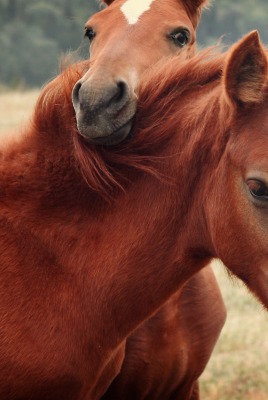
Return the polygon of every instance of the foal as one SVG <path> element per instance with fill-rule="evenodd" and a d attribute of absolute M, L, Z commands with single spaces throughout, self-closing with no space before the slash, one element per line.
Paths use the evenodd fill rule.
<path fill-rule="evenodd" d="M 77 121 L 80 132 L 93 142 L 99 144 L 114 145 L 125 139 L 132 127 L 137 105 L 137 91 L 144 71 L 162 59 L 179 54 L 183 58 L 188 58 L 195 53 L 196 30 L 202 10 L 207 2 L 206 0 L 103 0 L 109 6 L 91 17 L 86 23 L 85 34 L 88 38 L 90 43 L 90 69 L 74 87 L 73 100 L 77 116 Z"/>
<path fill-rule="evenodd" d="M 73 93 L 73 102 L 75 107 L 78 126 L 81 133 L 94 143 L 110 145 L 120 142 L 127 136 L 132 125 L 137 103 L 137 88 L 145 70 L 159 60 L 178 54 L 183 58 L 188 58 L 193 55 L 195 48 L 195 32 L 202 9 L 206 3 L 204 0 L 155 0 L 147 2 L 143 0 L 107 1 L 108 8 L 92 17 L 86 24 L 85 33 L 90 42 L 91 68 L 75 86 Z M 172 380 L 176 385 L 186 377 L 198 376 L 209 357 L 224 321 L 225 312 L 220 294 L 211 272 L 207 268 L 194 281 L 189 283 L 189 288 L 193 285 L 198 287 L 196 296 L 203 299 L 205 293 L 209 293 L 207 306 L 199 310 L 206 338 L 199 334 L 200 326 L 195 329 L 193 324 L 183 327 L 180 321 L 180 313 L 185 316 L 191 313 L 194 302 L 188 301 L 186 307 L 180 293 L 176 294 L 158 313 L 128 339 L 127 350 L 124 359 L 124 366 L 113 387 L 120 386 L 120 398 L 131 397 L 141 399 L 148 390 L 149 385 L 155 388 L 155 394 L 161 389 L 160 380 L 164 387 L 163 369 L 170 375 L 172 360 L 169 353 L 172 351 L 174 362 L 181 358 L 180 364 L 176 369 L 176 376 L 166 379 L 169 383 L 168 391 L 160 393 L 164 398 L 171 390 Z M 149 348 L 154 348 L 161 338 L 161 330 L 166 329 L 171 313 L 173 317 L 173 326 L 174 336 L 162 346 L 160 352 L 150 352 Z M 192 349 L 181 338 L 183 330 L 191 330 L 191 339 L 197 343 L 195 355 Z M 136 365 L 131 367 L 132 375 L 131 383 L 122 382 L 122 376 L 127 374 L 129 357 Z M 111 390 L 105 396 L 119 399 L 119 392 L 113 394 Z M 181 351 L 187 353 L 188 364 L 180 355 Z M 145 359 L 150 368 L 145 371 L 142 367 Z M 202 354 L 203 363 L 196 361 Z M 136 387 L 134 391 L 130 386 Z"/>
<path fill-rule="evenodd" d="M 70 101 L 71 85 L 84 73 L 83 69 L 67 72 L 47 86 L 38 101 L 32 123 L 18 136 L 9 138 L 1 147 L 0 182 L 0 231 L 1 263 L 0 286 L 1 299 L 0 316 L 2 323 L 0 346 L 0 398 L 4 400 L 19 399 L 57 400 L 98 399 L 104 394 L 112 380 L 119 372 L 124 359 L 126 338 L 214 257 L 220 257 L 232 273 L 242 279 L 268 307 L 265 209 L 267 197 L 265 135 L 267 100 L 266 88 L 268 60 L 254 32 L 232 49 L 225 65 L 222 79 L 223 55 L 209 61 L 199 56 L 178 67 L 176 59 L 156 72 L 140 90 L 141 107 L 137 115 L 137 126 L 131 138 L 113 149 L 90 147 L 78 134 Z M 195 376 L 181 381 L 166 395 L 166 399 L 198 399 L 193 390 Z M 153 398 L 153 391 L 149 387 L 145 396 Z M 199 315 L 192 314 L 192 318 L 198 321 Z M 165 398 L 157 393 L 155 398 Z"/>
<path fill-rule="evenodd" d="M 174 133 L 174 148 L 178 148 L 178 156 L 181 173 L 179 179 L 180 195 L 193 203 L 185 209 L 189 219 L 185 221 L 184 252 L 198 261 L 208 254 L 221 258 L 232 273 L 239 277 L 268 309 L 267 270 L 267 230 L 265 214 L 268 196 L 267 155 L 266 145 L 267 141 L 268 79 L 268 65 L 267 52 L 260 43 L 256 32 L 252 32 L 231 50 L 224 67 L 222 79 L 222 57 L 208 62 L 200 57 L 178 70 L 175 59 L 172 64 L 167 64 L 153 77 L 148 75 L 148 81 L 142 85 L 142 105 L 136 118 L 145 126 L 135 135 L 144 134 L 162 134 L 163 145 L 169 133 Z M 126 356 L 121 374 L 117 377 L 108 392 L 120 399 L 127 398 L 127 393 L 131 393 L 130 398 L 146 398 L 145 391 L 143 396 L 136 396 L 133 376 L 136 370 L 142 370 L 145 377 L 147 369 L 132 358 L 130 352 L 130 357 Z M 175 397 L 161 397 L 182 399 L 187 398 L 178 390 Z M 161 398 L 151 388 L 150 398 Z M 193 390 L 191 399 L 198 399 L 199 395 Z M 143 383 L 143 389 L 150 390 L 150 384 Z M 156 103 L 155 112 L 150 111 Z M 138 377 L 137 382 L 143 381 Z"/>

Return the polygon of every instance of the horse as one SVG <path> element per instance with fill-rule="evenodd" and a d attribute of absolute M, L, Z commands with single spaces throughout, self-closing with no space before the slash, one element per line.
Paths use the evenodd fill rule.
<path fill-rule="evenodd" d="M 135 111 L 137 85 L 142 73 L 150 64 L 170 55 L 179 54 L 188 58 L 193 54 L 195 46 L 195 30 L 206 0 L 180 1 L 172 2 L 168 5 L 159 0 L 146 5 L 148 10 L 140 3 L 135 2 L 135 8 L 130 1 L 124 3 L 107 1 L 107 9 L 93 17 L 87 24 L 85 34 L 92 43 L 91 48 L 91 55 L 93 60 L 89 71 L 76 86 L 75 93 L 81 98 L 81 92 L 94 84 L 94 90 L 93 97 L 104 93 L 115 84 L 122 95 L 127 96 L 123 111 L 130 109 Z M 175 379 L 176 383 L 189 375 L 189 370 L 193 368 L 193 352 L 189 344 L 187 348 L 185 341 L 181 341 L 182 332 L 191 329 L 191 337 L 196 343 L 196 350 L 203 362 L 199 365 L 204 366 L 210 355 L 225 319 L 225 311 L 221 296 L 210 269 L 198 273 L 198 278 L 191 281 L 161 308 L 159 312 L 142 327 L 129 338 L 124 356 L 124 364 L 128 365 L 128 357 L 134 358 L 137 354 L 136 347 L 140 340 L 150 339 L 151 347 L 154 342 L 159 342 L 159 336 L 156 332 L 167 328 L 167 319 L 174 313 L 173 331 L 174 330 L 173 340 L 176 340 L 176 357 L 174 352 L 174 363 L 177 363 L 177 354 L 184 353 L 187 362 L 181 360 Z M 197 326 L 191 321 L 190 325 L 186 321 L 186 316 L 191 313 L 191 306 L 196 304 L 183 293 L 190 292 L 192 285 L 199 290 L 193 298 L 197 302 L 207 296 L 207 307 L 200 307 L 199 311 L 202 322 Z M 111 126 L 111 120 L 117 123 L 118 113 L 112 114 L 110 109 L 107 123 Z M 155 351 L 150 358 L 151 366 L 160 356 Z M 129 20 L 133 12 L 138 10 L 137 21 L 133 22 Z M 169 355 L 172 341 L 165 343 L 166 354 Z M 151 35 L 152 25 L 157 25 L 159 33 Z M 200 327 L 205 332 L 206 338 L 199 337 Z M 131 55 L 126 50 L 129 45 L 130 40 L 132 45 Z M 122 377 L 125 369 L 121 367 L 118 379 Z M 107 65 L 113 69 L 113 74 L 107 72 Z M 101 82 L 100 78 L 105 73 L 105 81 Z M 115 69 L 119 71 L 120 75 L 114 76 Z M 106 145 L 115 143 L 114 139 L 110 144 L 110 137 Z M 178 322 L 184 317 L 184 325 Z M 115 24 L 103 23 L 103 19 L 110 22 Z M 209 298 L 214 305 L 209 307 Z M 96 83 L 103 83 L 100 87 L 96 87 Z M 99 103 L 95 106 L 99 114 Z M 199 389 L 196 382 L 194 392 Z M 162 353 L 161 359 L 164 366 L 164 357 Z M 102 103 L 103 99 L 98 98 L 98 102 Z M 130 72 L 129 68 L 130 61 L 132 68 Z M 138 387 L 138 379 L 134 384 Z M 163 23 L 163 16 L 167 19 Z M 145 390 L 142 385 L 140 391 Z M 148 363 L 148 351 L 146 355 Z M 123 135 L 120 140 L 124 139 Z"/>
<path fill-rule="evenodd" d="M 106 1 L 107 8 L 88 20 L 85 27 L 85 36 L 90 40 L 90 51 L 91 61 L 89 71 L 76 84 L 73 91 L 73 103 L 75 108 L 79 131 L 90 141 L 97 144 L 114 145 L 125 139 L 131 130 L 136 110 L 138 85 L 142 78 L 142 74 L 153 64 L 161 60 L 176 54 L 187 59 L 195 53 L 195 33 L 203 7 L 208 3 L 204 1 L 171 1 L 167 2 L 162 0 L 146 1 L 129 0 L 127 1 Z M 217 318 L 215 307 L 207 307 L 202 314 L 203 323 L 210 335 L 211 344 L 203 353 L 203 358 L 207 360 L 223 325 L 226 313 L 217 286 L 217 282 L 210 277 L 211 271 L 203 271 L 202 274 L 208 274 L 207 280 L 200 277 L 201 282 L 209 282 L 208 287 L 198 285 L 200 298 L 203 298 L 203 293 L 210 293 L 213 298 L 212 303 L 217 305 Z M 181 294 L 174 297 L 173 301 L 162 307 L 157 317 L 145 323 L 146 325 L 133 335 L 131 339 L 132 347 L 127 342 L 127 351 L 124 358 L 124 365 L 127 365 L 127 357 L 133 358 L 141 351 L 137 351 L 133 344 L 148 341 L 157 343 L 159 339 L 156 333 L 162 319 L 162 330 L 171 311 L 170 303 L 173 303 L 173 313 L 177 310 L 177 321 L 181 320 L 178 312 L 190 314 L 190 305 L 185 306 L 180 300 Z M 137 378 L 133 384 L 137 397 L 142 396 L 141 392 L 145 390 L 144 385 L 138 390 L 139 385 Z M 155 350 L 154 356 L 150 356 L 150 364 L 160 364 L 157 360 L 159 356 Z M 178 344 L 179 340 L 174 338 L 177 343 L 174 355 L 176 361 L 181 348 Z M 182 328 L 177 326 L 177 334 L 180 338 Z M 209 323 L 210 319 L 218 322 L 212 327 Z M 124 373 L 122 368 L 120 375 L 116 378 L 118 382 Z M 170 352 L 166 342 L 165 348 L 167 356 Z M 125 390 L 129 399 L 130 391 L 128 386 Z M 178 377 L 184 362 L 177 370 Z M 193 352 L 188 348 L 188 359 Z M 210 342 L 199 338 L 202 344 Z M 148 361 L 148 352 L 142 356 Z M 150 381 L 148 372 L 146 382 Z M 142 369 L 137 366 L 137 372 Z M 159 323 L 154 326 L 156 319 Z M 111 394 L 113 399 L 116 394 Z M 188 374 L 190 369 L 186 367 Z"/>
<path fill-rule="evenodd" d="M 0 236 L 1 258 L 0 291 L 4 297 L 0 311 L 2 326 L 0 345 L 0 396 L 2 400 L 17 399 L 94 399 L 100 398 L 113 399 L 119 387 L 121 392 L 120 396 L 131 398 L 130 383 L 126 378 L 134 361 L 136 369 L 131 381 L 135 387 L 135 398 L 141 398 L 148 385 L 152 385 L 154 395 L 167 397 L 169 393 L 177 392 L 183 399 L 191 393 L 193 399 L 198 398 L 198 377 L 205 367 L 225 320 L 225 307 L 211 268 L 207 268 L 197 273 L 162 304 L 160 308 L 152 310 L 151 316 L 121 341 L 114 354 L 105 355 L 106 351 L 102 347 L 110 333 L 105 316 L 98 313 L 98 303 L 103 301 L 106 309 L 109 305 L 101 294 L 104 281 L 97 275 L 92 279 L 97 271 L 104 273 L 106 268 L 98 264 L 91 270 L 91 251 L 101 239 L 101 216 L 107 205 L 113 209 L 114 205 L 107 193 L 107 188 L 101 177 L 104 171 L 94 176 L 95 155 L 101 155 L 103 149 L 93 147 L 85 151 L 92 150 L 92 186 L 84 173 L 83 144 L 79 142 L 74 113 L 70 99 L 73 84 L 86 70 L 87 62 L 75 67 L 71 67 L 44 89 L 36 106 L 32 122 L 19 133 L 2 138 L 0 175 L 1 189 L 1 223 Z M 110 257 L 104 240 L 104 250 L 100 250 L 101 262 Z M 101 321 L 86 317 L 92 311 Z M 134 253 L 131 258 L 137 267 L 141 267 Z M 99 337 L 98 323 L 104 324 L 101 329 L 103 338 Z M 128 262 L 129 256 L 122 255 L 122 263 Z M 122 197 L 121 190 L 114 181 L 116 191 Z M 193 308 L 199 314 L 198 321 L 193 314 Z M 127 245 L 131 248 L 134 243 L 130 238 Z M 132 318 L 130 311 L 127 307 L 127 318 Z M 104 351 L 102 362 L 98 356 Z M 88 328 L 94 336 L 88 337 Z M 163 380 L 163 367 L 167 369 Z M 94 375 L 97 366 L 99 375 Z M 111 318 L 117 320 L 117 313 Z M 158 385 L 161 377 L 162 388 Z M 98 192 L 103 185 L 103 193 Z M 84 211 L 89 218 L 84 219 Z M 117 255 L 115 261 L 121 263 Z"/>
<path fill-rule="evenodd" d="M 215 170 L 214 175 L 205 177 L 203 182 L 207 189 L 201 201 L 205 205 L 199 216 L 209 222 L 210 235 L 208 249 L 213 246 L 212 256 L 221 258 L 229 268 L 229 272 L 240 278 L 268 309 L 267 292 L 267 256 L 265 234 L 267 228 L 263 219 L 268 196 L 266 169 L 266 155 L 265 151 L 268 98 L 268 62 L 267 53 L 260 42 L 257 32 L 252 32 L 233 48 L 225 63 L 224 76 L 222 77 L 221 59 L 197 66 L 190 72 L 191 68 L 188 64 L 178 73 L 175 59 L 172 65 L 166 65 L 154 78 L 150 76 L 144 86 L 149 85 L 138 119 L 143 121 L 145 133 L 151 132 L 153 141 L 153 134 L 162 128 L 163 139 L 167 132 L 183 132 L 183 142 L 194 150 L 193 155 L 203 152 L 194 163 L 197 170 L 192 182 L 196 184 L 200 166 L 210 161 Z M 145 355 L 141 361 L 134 358 L 135 353 L 142 354 L 148 344 L 151 332 L 148 336 L 143 326 L 140 330 L 145 338 L 143 343 L 135 344 L 136 338 L 130 338 L 130 352 L 126 355 L 122 370 L 109 389 L 104 399 L 120 399 L 129 398 L 134 399 L 149 398 L 167 398 L 156 393 L 162 378 L 166 383 L 164 370 L 159 367 L 157 379 L 152 383 L 153 372 L 149 373 Z M 257 268 L 253 270 L 247 256 L 255 253 L 258 263 Z M 156 103 L 159 107 L 159 112 L 151 115 L 151 119 L 145 119 Z M 209 146 L 205 143 L 204 136 L 209 133 L 213 133 Z M 198 131 L 201 126 L 199 137 L 195 138 L 191 133 L 192 126 Z M 188 112 L 189 106 L 196 106 L 197 114 Z M 180 390 L 173 398 L 187 398 Z M 199 398 L 199 394 L 193 388 L 192 398 Z M 190 194 L 194 186 L 187 182 L 187 187 Z M 226 236 L 232 245 L 228 247 L 223 239 Z M 243 195 L 241 204 L 232 209 Z M 156 343 L 161 337 L 156 330 Z M 182 163 L 182 168 L 188 176 L 188 171 Z M 197 219 L 193 216 L 192 230 Z M 197 257 L 203 257 L 204 248 Z M 156 82 L 161 84 L 156 92 Z M 132 340 L 137 347 L 131 348 Z M 206 202 L 206 193 L 211 193 Z M 185 78 L 188 85 L 185 91 Z M 260 258 L 257 250 L 260 245 Z M 174 125 L 168 125 L 171 119 Z M 199 91 L 204 91 L 202 98 Z M 220 223 L 218 213 L 222 216 Z M 167 108 L 167 114 L 162 115 Z M 191 137 L 192 143 L 187 143 Z M 228 192 L 223 192 L 227 186 Z M 243 236 L 248 229 L 248 235 Z M 202 227 L 201 234 L 205 233 Z M 203 220 L 204 227 L 207 222 Z M 258 244 L 254 243 L 257 238 Z M 219 120 L 214 118 L 220 116 Z"/>
<path fill-rule="evenodd" d="M 106 394 L 112 381 L 120 372 L 124 360 L 126 339 L 166 303 L 181 288 L 186 288 L 190 281 L 213 257 L 219 257 L 233 274 L 244 281 L 251 291 L 268 307 L 267 288 L 265 213 L 267 197 L 265 163 L 265 126 L 266 122 L 268 66 L 267 55 L 259 41 L 257 33 L 253 32 L 231 49 L 230 53 L 209 59 L 201 54 L 184 63 L 174 59 L 156 70 L 140 87 L 136 126 L 130 138 L 113 148 L 89 145 L 77 130 L 75 116 L 70 100 L 73 85 L 85 72 L 86 64 L 68 70 L 46 87 L 38 100 L 31 124 L 20 132 L 1 143 L 0 183 L 1 218 L 0 233 L 1 259 L 0 290 L 1 294 L 0 395 L 1 399 L 97 399 Z M 196 398 L 196 375 L 188 382 L 186 375 L 165 398 L 173 399 L 181 389 L 186 391 L 184 399 Z M 191 305 L 192 318 L 198 321 Z M 149 386 L 145 396 L 150 397 L 151 391 Z M 186 329 L 184 341 L 189 333 Z"/>
<path fill-rule="evenodd" d="M 118 144 L 127 137 L 131 129 L 135 115 L 137 100 L 137 89 L 143 73 L 153 64 L 176 53 L 185 58 L 191 57 L 195 50 L 195 30 L 198 24 L 203 7 L 208 3 L 204 0 L 167 2 L 159 1 L 114 1 L 104 1 L 108 7 L 103 11 L 95 15 L 86 23 L 85 34 L 90 42 L 91 65 L 89 70 L 76 84 L 73 91 L 73 99 L 79 131 L 92 143 L 110 145 Z M 200 314 L 207 337 L 199 336 L 200 326 L 194 330 L 194 323 L 189 326 L 181 324 L 181 315 L 189 315 L 191 311 L 191 301 L 185 303 L 183 293 L 178 293 L 151 319 L 128 338 L 123 365 L 111 389 L 106 393 L 105 398 L 120 398 L 130 398 L 130 393 L 136 398 L 141 399 L 149 383 L 158 389 L 161 378 L 157 373 L 160 357 L 163 371 L 166 367 L 168 375 L 172 369 L 170 353 L 173 353 L 173 363 L 177 363 L 180 352 L 187 354 L 188 363 L 181 361 L 176 373 L 175 383 L 182 381 L 182 376 L 189 376 L 190 369 L 194 371 L 193 376 L 199 376 L 190 360 L 193 352 L 182 339 L 182 330 L 191 330 L 191 339 L 198 343 L 196 353 L 200 354 L 202 348 L 202 367 L 206 364 L 225 320 L 226 313 L 216 280 L 211 277 L 212 272 L 208 269 L 197 275 L 202 285 L 197 283 L 195 279 L 188 284 L 189 288 L 193 283 L 198 289 L 198 296 L 203 300 L 203 293 L 210 293 L 211 306 L 204 307 Z M 149 356 L 148 348 L 160 342 L 161 330 L 167 329 L 167 321 L 172 313 L 177 316 L 173 318 L 173 338 L 162 345 L 161 354 L 155 351 Z M 133 391 L 122 377 L 127 374 L 129 358 L 136 359 L 137 378 L 132 380 Z M 141 372 L 145 359 L 150 366 L 150 373 Z M 180 389 L 178 396 L 182 398 L 184 389 Z M 193 392 L 198 393 L 198 382 Z M 142 374 L 143 378 L 141 385 L 138 379 Z M 171 391 L 170 387 L 160 397 Z M 141 343 L 143 343 L 143 352 L 140 351 Z M 138 354 L 143 357 L 137 361 Z M 176 341 L 176 352 L 173 348 Z M 145 351 L 145 343 L 147 343 L 147 351 Z M 166 358 L 164 358 L 164 348 L 166 353 Z M 155 375 L 153 382 L 151 375 Z M 131 367 L 133 377 L 133 367 Z"/>
<path fill-rule="evenodd" d="M 75 85 L 73 96 L 73 101 L 76 111 L 79 129 L 91 142 L 108 145 L 115 145 L 127 137 L 132 127 L 136 111 L 138 86 L 144 72 L 152 65 L 165 58 L 178 54 L 183 58 L 188 58 L 192 56 L 195 50 L 196 37 L 195 33 L 201 14 L 202 9 L 206 6 L 208 0 L 145 0 L 103 0 L 107 7 L 90 18 L 85 25 L 85 35 L 90 41 L 90 67 L 88 71 Z M 90 109 L 90 113 L 86 112 Z"/>
<path fill-rule="evenodd" d="M 225 306 L 218 288 L 213 271 L 210 267 L 206 267 L 194 275 L 181 289 L 171 296 L 159 310 L 151 317 L 146 320 L 127 337 L 124 358 L 119 374 L 115 378 L 101 400 L 145 399 L 148 395 L 151 399 L 187 399 L 196 400 L 200 399 L 198 378 L 204 370 L 210 357 L 225 320 L 226 313 Z"/>

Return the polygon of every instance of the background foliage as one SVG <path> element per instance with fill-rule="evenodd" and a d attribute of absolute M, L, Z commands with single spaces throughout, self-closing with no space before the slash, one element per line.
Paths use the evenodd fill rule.
<path fill-rule="evenodd" d="M 28 86 L 39 86 L 58 72 L 59 59 L 62 54 L 70 50 L 76 50 L 81 47 L 81 54 L 86 53 L 88 43 L 83 40 L 83 26 L 89 15 L 99 10 L 99 6 L 97 0 L 0 0 L 0 24 L 1 28 L 0 41 L 0 83 L 15 87 L 22 83 Z M 258 28 L 264 42 L 268 43 L 268 0 L 263 0 L 214 0 L 209 9 L 203 15 L 198 34 L 200 46 L 215 44 L 220 36 L 225 34 L 224 41 L 229 44 L 250 30 Z"/>

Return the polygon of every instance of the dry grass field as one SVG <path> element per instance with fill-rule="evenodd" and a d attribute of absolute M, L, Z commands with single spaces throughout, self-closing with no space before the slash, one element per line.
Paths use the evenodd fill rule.
<path fill-rule="evenodd" d="M 202 400 L 268 400 L 268 315 L 240 283 L 236 280 L 231 280 L 224 271 L 224 268 L 215 262 L 215 270 L 225 301 L 228 311 L 228 318 L 220 339 L 209 364 L 201 379 L 201 386 Z M 0 134 L 25 122 L 31 113 L 39 91 L 24 92 L 0 93 Z"/>
<path fill-rule="evenodd" d="M 227 321 L 209 364 L 201 379 L 202 399 L 207 400 L 268 400 L 268 314 L 240 282 L 236 279 L 230 279 L 224 269 L 220 262 L 214 262 L 214 268 L 228 311 Z"/>
<path fill-rule="evenodd" d="M 30 91 L 19 91 L 5 92 L 7 91 L 0 92 L 0 134 L 5 132 L 11 129 L 15 128 L 21 124 L 25 123 L 31 114 L 39 92 L 38 90 L 34 90 Z"/>

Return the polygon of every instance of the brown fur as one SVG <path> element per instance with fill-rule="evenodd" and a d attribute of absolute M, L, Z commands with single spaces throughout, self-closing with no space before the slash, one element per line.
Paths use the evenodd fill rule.
<path fill-rule="evenodd" d="M 230 72 L 226 76 L 225 82 L 226 87 L 226 91 L 230 99 L 233 99 L 235 103 L 244 104 L 260 102 L 262 100 L 264 84 L 266 84 L 267 66 L 266 55 L 260 44 L 259 36 L 257 32 L 253 32 L 248 35 L 248 40 L 245 39 L 242 46 L 238 44 L 238 54 L 235 59 L 230 56 L 230 62 L 226 64 L 226 70 Z M 240 72 L 238 76 L 236 73 L 238 67 Z"/>
<path fill-rule="evenodd" d="M 90 17 L 86 24 L 86 31 L 95 32 L 90 42 L 90 57 L 91 61 L 90 68 L 76 84 L 73 91 L 73 100 L 79 132 L 94 144 L 100 139 L 108 145 L 115 145 L 126 138 L 131 128 L 137 105 L 137 95 L 139 84 L 142 80 L 143 73 L 153 65 L 166 58 L 180 54 L 183 60 L 190 57 L 195 53 L 196 29 L 205 1 L 189 0 L 157 0 L 151 3 L 150 11 L 144 13 L 136 24 L 129 24 L 120 7 L 125 2 L 121 0 L 113 2 L 100 12 Z M 181 39 L 181 44 L 173 37 L 177 34 L 180 29 Z"/>
<path fill-rule="evenodd" d="M 267 231 L 264 205 L 252 197 L 247 187 L 248 175 L 256 171 L 265 175 L 267 159 L 266 148 L 267 95 L 263 93 L 262 100 L 245 110 L 226 99 L 226 77 L 231 71 L 224 69 L 224 55 L 208 59 L 202 54 L 180 66 L 175 59 L 153 73 L 141 87 L 139 108 L 132 138 L 113 149 L 96 148 L 77 140 L 77 131 L 70 96 L 73 82 L 86 66 L 69 69 L 47 87 L 38 101 L 32 123 L 25 130 L 19 142 L 2 149 L 0 169 L 1 228 L 0 232 L 1 262 L 0 288 L 1 298 L 0 318 L 2 322 L 0 349 L 0 397 L 4 400 L 23 399 L 50 400 L 62 398 L 70 400 L 100 399 L 124 364 L 126 345 L 131 345 L 130 334 L 144 322 L 140 329 L 146 329 L 153 314 L 163 306 L 168 307 L 168 300 L 186 284 L 184 295 L 188 303 L 187 289 L 194 290 L 194 281 L 188 281 L 214 257 L 221 258 L 229 270 L 244 281 L 267 307 Z M 165 398 L 198 399 L 196 381 L 210 353 L 214 337 L 201 363 L 197 353 L 189 364 L 196 372 L 185 381 L 183 374 L 171 383 L 178 390 Z M 95 165 L 79 163 L 81 153 L 93 158 Z M 230 66 L 243 44 L 243 40 L 239 46 L 231 50 Z M 207 303 L 202 299 L 197 305 L 206 316 Z M 190 304 L 191 314 L 182 318 L 198 317 Z M 83 177 L 81 171 L 89 177 L 90 187 Z M 106 202 L 107 182 L 110 202 Z M 240 74 L 240 63 L 233 73 Z M 149 371 L 149 382 L 155 382 Z M 93 168 L 91 175 L 85 168 Z M 221 319 L 215 330 L 220 330 Z M 186 324 L 185 334 L 190 331 Z M 124 190 L 118 189 L 118 182 Z"/>

